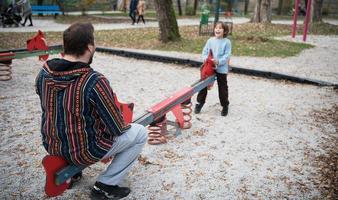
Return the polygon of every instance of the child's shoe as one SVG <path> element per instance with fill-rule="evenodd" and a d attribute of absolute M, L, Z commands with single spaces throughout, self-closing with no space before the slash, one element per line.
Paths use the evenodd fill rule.
<path fill-rule="evenodd" d="M 227 116 L 228 112 L 228 106 L 224 106 L 221 112 L 221 116 Z"/>
<path fill-rule="evenodd" d="M 120 187 L 116 185 L 107 185 L 103 183 L 99 182 L 96 182 L 93 187 L 92 192 L 91 190 L 91 195 L 96 198 L 101 199 L 111 199 L 115 200 L 123 198 L 129 195 L 129 194 L 131 190 L 127 187 Z"/>
<path fill-rule="evenodd" d="M 204 104 L 196 104 L 195 106 L 194 113 L 196 114 L 200 113 L 202 108 Z"/>

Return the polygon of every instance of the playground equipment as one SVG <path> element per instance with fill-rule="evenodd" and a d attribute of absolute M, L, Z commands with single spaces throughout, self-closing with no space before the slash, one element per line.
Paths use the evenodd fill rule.
<path fill-rule="evenodd" d="M 37 34 L 31 39 L 27 41 L 27 49 L 19 49 L 7 51 L 0 51 L 0 81 L 7 81 L 11 79 L 12 77 L 11 66 L 13 58 L 14 59 L 22 59 L 20 58 L 39 56 L 39 60 L 44 61 L 48 59 L 49 54 L 54 54 L 61 53 L 62 51 L 62 46 L 60 45 L 54 46 L 50 46 L 48 47 L 44 38 L 44 34 L 43 32 L 39 30 Z"/>
<path fill-rule="evenodd" d="M 166 142 L 167 129 L 167 125 L 172 125 L 176 127 L 176 135 L 180 135 L 180 129 L 186 129 L 191 127 L 191 116 L 192 110 L 191 97 L 197 92 L 208 86 L 215 81 L 215 77 L 214 73 L 209 73 L 208 76 L 204 76 L 204 80 L 198 81 L 189 87 L 185 87 L 164 100 L 148 109 L 141 117 L 137 118 L 134 122 L 145 126 L 151 125 L 149 129 L 151 130 L 149 140 L 149 144 L 161 144 Z M 66 160 L 59 156 L 48 155 L 43 158 L 42 163 L 46 173 L 46 180 L 45 191 L 47 195 L 51 197 L 61 195 L 71 184 L 71 178 L 77 173 L 82 171 L 86 167 L 82 166 L 69 165 Z M 27 49 L 8 52 L 2 52 L 0 55 L 0 60 L 6 63 L 11 63 L 12 59 L 33 56 L 39 56 L 39 60 L 44 61 L 48 59 L 48 53 L 59 53 L 63 50 L 59 47 L 53 51 L 48 51 L 48 47 L 44 38 L 43 32 L 39 31 L 38 34 L 31 39 L 27 41 Z M 120 109 L 124 119 L 129 124 L 132 120 L 134 103 L 127 104 L 119 102 L 116 95 L 114 93 L 114 99 L 115 103 Z M 167 120 L 166 116 L 168 112 L 172 112 L 176 119 L 176 121 L 171 121 Z M 160 127 L 160 129 L 153 128 L 155 127 Z"/>
<path fill-rule="evenodd" d="M 137 123 L 147 126 L 151 124 L 154 128 L 150 130 L 155 133 L 150 139 L 153 139 L 153 144 L 159 144 L 167 142 L 166 133 L 166 129 L 167 125 L 175 125 L 177 136 L 181 128 L 191 128 L 191 97 L 195 94 L 215 81 L 215 75 L 211 74 L 203 80 L 200 80 L 190 86 L 183 88 L 164 100 L 148 109 L 145 113 L 132 122 Z M 81 166 L 69 165 L 62 157 L 46 155 L 42 162 L 46 173 L 46 182 L 45 191 L 48 196 L 57 196 L 63 193 L 71 184 L 71 178 L 86 167 Z M 50 51 L 42 50 L 38 50 L 38 48 L 46 49 L 46 44 L 42 32 L 30 40 L 28 45 L 32 52 L 28 52 L 26 49 L 22 50 L 15 50 L 8 52 L 3 52 L 2 57 L 0 54 L 0 60 L 5 61 L 12 61 L 12 59 L 39 55 L 42 60 L 47 59 L 46 54 Z M 187 59 L 182 59 L 163 56 L 117 50 L 106 48 L 98 47 L 96 51 L 104 52 L 121 56 L 132 57 L 140 59 L 154 60 L 164 62 L 197 66 L 201 66 L 200 62 Z M 269 72 L 232 67 L 232 72 L 269 78 L 289 80 L 295 82 L 318 85 L 331 86 L 329 83 L 293 77 L 286 75 Z M 124 119 L 128 122 L 132 121 L 133 104 L 128 104 L 120 103 L 115 95 L 114 97 L 116 105 L 121 109 Z M 170 111 L 174 114 L 176 121 L 168 123 L 166 116 Z M 59 53 L 63 50 L 58 45 L 55 50 L 50 53 Z"/>
<path fill-rule="evenodd" d="M 164 134 L 162 133 L 166 131 L 167 122 L 166 117 L 166 113 L 172 112 L 176 118 L 176 121 L 172 123 L 179 128 L 191 128 L 190 119 L 183 117 L 192 112 L 189 108 L 187 112 L 183 110 L 190 106 L 181 106 L 184 105 L 190 104 L 190 100 L 193 95 L 215 81 L 215 74 L 202 81 L 199 81 L 188 87 L 183 88 L 164 100 L 148 109 L 144 114 L 132 122 L 146 126 L 152 123 L 156 125 L 161 131 L 151 129 L 158 134 L 155 138 L 153 135 L 149 144 L 159 144 L 167 142 Z M 47 195 L 51 197 L 60 195 L 70 186 L 72 177 L 76 174 L 82 171 L 85 167 L 81 166 L 69 165 L 62 157 L 46 155 L 42 161 L 46 174 L 46 180 L 45 191 Z M 123 105 L 122 114 L 123 112 L 125 120 L 131 116 L 126 116 L 125 113 L 132 113 L 132 108 L 127 104 L 116 102 L 120 105 Z M 158 136 L 164 136 L 161 138 Z M 150 127 L 155 127 L 154 125 Z"/>
<path fill-rule="evenodd" d="M 303 41 L 305 42 L 307 37 L 308 27 L 308 25 L 310 20 L 311 12 L 311 0 L 308 0 L 307 3 L 306 9 L 306 13 L 304 21 L 303 34 Z M 300 0 L 295 0 L 294 9 L 293 17 L 292 34 L 292 38 L 295 38 L 296 33 L 297 29 L 297 20 L 299 9 Z"/>

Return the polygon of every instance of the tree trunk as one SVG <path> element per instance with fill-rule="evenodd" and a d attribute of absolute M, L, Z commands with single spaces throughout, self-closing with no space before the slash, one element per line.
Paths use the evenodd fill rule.
<path fill-rule="evenodd" d="M 179 0 L 177 0 L 177 4 L 178 8 L 179 16 L 182 16 L 182 12 L 181 1 Z"/>
<path fill-rule="evenodd" d="M 312 18 L 312 22 L 322 22 L 322 14 L 323 0 L 313 0 L 313 9 Z"/>
<path fill-rule="evenodd" d="M 256 3 L 256 4 L 253 17 L 251 18 L 251 22 L 256 23 L 271 23 L 271 0 L 257 0 Z"/>
<path fill-rule="evenodd" d="M 198 0 L 194 0 L 194 10 L 193 14 L 196 15 L 198 4 Z"/>
<path fill-rule="evenodd" d="M 282 14 L 283 4 L 283 0 L 279 0 L 277 14 L 280 15 Z"/>
<path fill-rule="evenodd" d="M 245 16 L 248 12 L 249 0 L 245 0 L 244 11 Z"/>
<path fill-rule="evenodd" d="M 171 41 L 179 40 L 180 38 L 179 29 L 178 27 L 174 9 L 173 6 L 172 0 L 154 0 L 155 7 L 157 15 L 157 18 L 159 22 L 160 34 L 160 40 L 165 43 Z"/>

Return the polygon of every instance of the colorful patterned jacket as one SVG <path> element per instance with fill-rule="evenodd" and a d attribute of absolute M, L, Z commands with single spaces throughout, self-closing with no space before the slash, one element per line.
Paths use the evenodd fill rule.
<path fill-rule="evenodd" d="M 56 155 L 64 157 L 69 163 L 86 166 L 90 165 L 100 160 L 111 148 L 115 138 L 125 132 L 130 126 L 125 123 L 121 114 L 114 102 L 113 93 L 108 81 L 103 75 L 95 71 L 87 64 L 79 62 L 72 62 L 61 59 L 54 59 L 45 63 L 36 79 L 36 91 L 40 98 L 42 111 L 41 132 L 43 145 L 50 155 Z"/>

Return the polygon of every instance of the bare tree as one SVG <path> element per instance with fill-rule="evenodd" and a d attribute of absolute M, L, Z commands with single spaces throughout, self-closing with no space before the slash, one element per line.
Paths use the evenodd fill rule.
<path fill-rule="evenodd" d="M 194 0 L 194 10 L 193 15 L 196 15 L 196 13 L 198 5 L 198 0 Z"/>
<path fill-rule="evenodd" d="M 160 40 L 165 43 L 171 41 L 179 40 L 180 38 L 179 29 L 178 27 L 174 9 L 173 6 L 172 0 L 154 0 L 155 7 L 157 15 L 157 18 L 159 22 L 160 34 Z"/>
<path fill-rule="evenodd" d="M 253 17 L 251 18 L 251 22 L 256 23 L 271 23 L 271 0 L 257 0 L 256 3 Z"/>
<path fill-rule="evenodd" d="M 248 12 L 249 0 L 245 0 L 244 9 L 244 14 L 246 15 Z"/>
<path fill-rule="evenodd" d="M 181 4 L 181 0 L 177 0 L 178 11 L 180 16 L 182 16 L 182 9 Z"/>
<path fill-rule="evenodd" d="M 280 15 L 282 14 L 283 6 L 283 0 L 279 0 L 278 5 L 278 7 L 277 14 Z"/>

